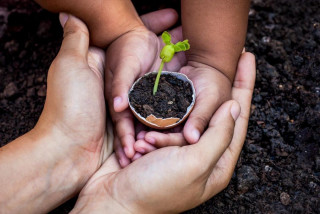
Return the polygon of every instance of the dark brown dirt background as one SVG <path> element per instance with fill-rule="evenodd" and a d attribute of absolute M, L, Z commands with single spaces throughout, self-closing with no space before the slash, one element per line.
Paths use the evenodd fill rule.
<path fill-rule="evenodd" d="M 185 213 L 315 213 L 320 210 L 319 200 L 320 196 L 320 153 L 319 149 L 320 129 L 320 21 L 319 0 L 253 0 L 250 12 L 248 33 L 246 45 L 248 51 L 255 53 L 257 60 L 257 78 L 247 139 L 232 179 L 228 188 L 210 200 L 198 207 Z M 44 11 L 30 0 L 1 0 L 0 5 L 0 143 L 1 147 L 31 129 L 35 124 L 42 110 L 45 98 L 46 82 L 47 71 L 60 46 L 62 35 L 57 15 Z M 179 1 L 160 1 L 134 0 L 137 10 L 142 13 L 160 8 L 170 7 L 179 8 Z M 74 199 L 54 210 L 52 213 L 66 213 L 73 207 Z"/>

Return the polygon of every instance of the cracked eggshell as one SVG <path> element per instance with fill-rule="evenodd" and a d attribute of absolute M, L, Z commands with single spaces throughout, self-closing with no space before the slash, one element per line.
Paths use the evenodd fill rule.
<path fill-rule="evenodd" d="M 133 113 L 138 120 L 142 123 L 149 127 L 156 129 L 167 129 L 175 127 L 182 123 L 189 115 L 193 109 L 195 102 L 195 98 L 196 98 L 194 86 L 191 80 L 185 75 L 181 73 L 175 72 L 166 71 L 162 71 L 162 74 L 166 74 L 174 76 L 181 80 L 185 82 L 189 82 L 192 88 L 193 93 L 192 97 L 192 101 L 185 114 L 182 119 L 170 117 L 171 118 L 158 118 L 156 117 L 152 114 L 145 118 L 135 111 L 134 107 L 131 104 L 129 100 L 129 96 L 128 96 L 128 100 L 130 108 Z M 140 79 L 144 77 L 158 72 L 154 71 L 154 72 L 150 72 L 141 77 L 137 80 L 135 82 L 130 89 L 128 94 L 132 91 L 136 83 L 140 81 Z"/>

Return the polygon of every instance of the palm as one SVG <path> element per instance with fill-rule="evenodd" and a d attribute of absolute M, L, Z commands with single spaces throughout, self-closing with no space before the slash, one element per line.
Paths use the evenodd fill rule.
<path fill-rule="evenodd" d="M 161 213 L 171 211 L 179 212 L 196 206 L 199 202 L 195 198 L 200 199 L 204 192 L 206 180 L 200 170 L 192 159 L 186 157 L 186 147 L 181 148 L 177 147 L 168 147 L 153 152 L 151 155 L 147 155 L 132 164 L 124 169 L 119 171 L 120 167 L 115 159 L 115 156 L 111 156 L 107 161 L 87 184 L 80 194 L 78 203 L 88 195 L 94 194 L 97 190 L 101 191 L 101 187 L 106 187 L 104 194 L 113 198 L 119 203 L 129 201 L 133 204 L 122 204 L 124 207 L 138 204 L 142 208 L 145 213 Z M 178 170 L 181 164 L 189 167 L 185 170 Z M 170 197 L 167 196 L 170 191 Z M 161 200 L 161 204 L 157 203 Z M 162 204 L 166 204 L 165 208 Z M 184 206 L 188 203 L 188 207 Z M 189 179 L 182 179 L 186 177 Z"/>
<path fill-rule="evenodd" d="M 132 158 L 135 152 L 134 153 L 133 145 L 136 141 L 134 120 L 128 107 L 127 94 L 131 86 L 136 79 L 148 72 L 157 70 L 161 62 L 159 55 L 159 53 L 163 45 L 162 39 L 150 31 L 144 28 L 140 28 L 123 35 L 111 44 L 106 53 L 106 94 L 108 95 L 106 98 L 108 102 L 111 116 L 115 124 L 115 147 L 118 157 L 121 156 L 125 159 L 126 164 L 122 164 L 123 167 L 128 164 L 129 160 L 123 155 L 119 154 L 119 148 L 126 145 L 131 150 L 127 153 L 127 157 Z M 168 69 L 172 71 L 178 71 L 186 61 L 185 53 L 179 53 L 174 57 L 172 61 L 165 66 L 165 69 Z M 121 109 L 115 110 L 113 101 L 114 97 L 118 96 L 122 95 L 124 105 Z M 181 40 L 182 38 L 181 28 L 177 28 L 172 31 L 173 40 Z M 120 153 L 124 154 L 121 150 Z"/>
<path fill-rule="evenodd" d="M 157 35 L 146 29 L 144 29 L 133 31 L 128 33 L 123 36 L 110 45 L 107 52 L 106 57 L 106 66 L 107 72 L 110 72 L 112 77 L 121 65 L 121 63 L 129 65 L 137 69 L 133 69 L 134 73 L 132 76 L 134 80 L 148 72 L 157 70 L 160 64 L 161 60 L 159 56 L 160 50 L 164 45 L 161 38 L 156 36 Z M 175 56 L 171 62 L 165 65 L 165 68 L 176 71 L 185 63 L 185 56 L 182 52 L 179 56 Z M 174 29 L 174 35 L 178 38 L 173 38 L 176 40 L 181 40 L 182 38 L 181 29 Z M 110 85 L 110 92 L 112 87 L 116 83 L 112 83 L 112 79 L 107 79 L 106 85 Z"/>
<path fill-rule="evenodd" d="M 216 110 L 222 103 L 231 98 L 231 84 L 228 78 L 219 71 L 211 67 L 197 63 L 189 62 L 189 65 L 182 68 L 180 71 L 188 76 L 193 83 L 195 88 L 196 94 L 196 100 L 194 109 L 186 123 L 184 130 L 184 135 L 186 139 L 189 143 L 193 143 L 197 142 L 188 135 L 192 131 L 191 127 L 194 127 L 196 123 L 199 127 L 195 127 L 204 132 L 204 128 L 208 125 L 210 119 Z"/>
<path fill-rule="evenodd" d="M 50 112 L 42 119 L 54 121 L 55 126 L 67 136 L 75 144 L 83 149 L 93 162 L 94 167 L 98 167 L 97 162 L 102 162 L 101 152 L 105 133 L 105 120 L 106 114 L 104 98 L 103 73 L 104 57 L 103 51 L 95 48 L 90 48 L 87 59 L 80 59 L 76 57 L 64 55 L 61 59 L 58 57 L 49 69 L 48 80 L 48 94 L 44 110 L 44 112 Z"/>

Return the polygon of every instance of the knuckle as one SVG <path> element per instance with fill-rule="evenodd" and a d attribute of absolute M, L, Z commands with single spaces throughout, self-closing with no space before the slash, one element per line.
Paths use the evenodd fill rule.
<path fill-rule="evenodd" d="M 197 116 L 196 116 L 193 118 L 195 121 L 196 126 L 198 126 L 198 128 L 204 129 L 208 124 L 209 123 L 209 119 L 205 116 L 203 115 L 199 115 Z"/>
<path fill-rule="evenodd" d="M 89 34 L 87 30 L 82 28 L 83 27 L 77 26 L 73 26 L 71 27 L 67 27 L 65 28 L 63 37 L 65 38 L 70 37 L 74 37 L 81 40 L 83 39 L 87 39 L 89 38 Z"/>
<path fill-rule="evenodd" d="M 64 69 L 69 65 L 77 65 L 77 66 L 82 65 L 85 61 L 84 57 L 74 51 L 70 50 L 63 52 L 63 57 L 62 54 L 60 54 L 56 57 L 52 64 L 55 67 L 59 69 Z"/>

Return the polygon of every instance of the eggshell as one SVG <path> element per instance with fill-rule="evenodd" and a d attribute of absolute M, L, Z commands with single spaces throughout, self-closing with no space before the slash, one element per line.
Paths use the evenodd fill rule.
<path fill-rule="evenodd" d="M 134 107 L 131 104 L 129 100 L 129 105 L 131 110 L 135 116 L 139 121 L 147 126 L 148 126 L 155 129 L 167 129 L 172 128 L 182 123 L 189 115 L 193 109 L 195 101 L 196 96 L 195 95 L 195 91 L 194 86 L 191 80 L 185 75 L 181 73 L 175 72 L 166 71 L 162 71 L 162 74 L 166 74 L 174 76 L 181 80 L 189 82 L 192 88 L 193 93 L 192 97 L 192 101 L 185 114 L 182 119 L 170 117 L 171 118 L 158 118 L 156 117 L 152 114 L 145 118 L 135 111 Z M 146 76 L 153 74 L 153 73 L 157 73 L 156 71 L 145 74 L 143 77 L 141 77 L 137 80 L 135 82 L 132 86 L 129 92 L 130 93 L 133 89 L 136 83 L 140 81 L 140 79 Z"/>

